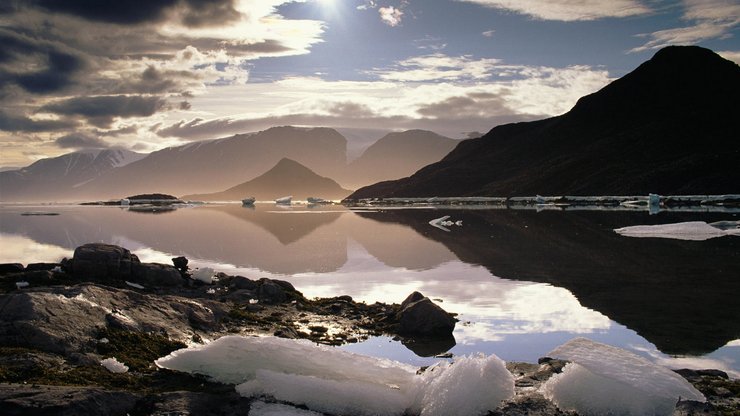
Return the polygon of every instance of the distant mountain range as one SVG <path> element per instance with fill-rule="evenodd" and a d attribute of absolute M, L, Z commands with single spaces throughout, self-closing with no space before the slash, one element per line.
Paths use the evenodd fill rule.
<path fill-rule="evenodd" d="M 305 200 L 309 197 L 317 197 L 327 199 L 342 199 L 352 192 L 343 188 L 332 179 L 318 175 L 303 165 L 291 159 L 282 158 L 274 167 L 258 177 L 220 192 L 205 194 L 198 194 L 186 195 L 181 198 L 188 200 L 219 201 L 240 200 L 249 196 L 254 196 L 261 200 L 273 200 L 286 196 L 292 196 L 296 199 Z"/>
<path fill-rule="evenodd" d="M 53 199 L 62 198 L 90 182 L 100 178 L 109 172 L 140 160 L 147 155 L 120 149 L 108 149 L 104 150 L 83 151 L 66 154 L 58 157 L 39 160 L 27 167 L 16 170 L 0 172 L 0 200 L 6 201 L 13 200 L 38 200 L 40 195 L 45 199 Z"/>
<path fill-rule="evenodd" d="M 334 129 L 325 128 L 276 127 L 263 131 L 168 148 L 146 155 L 140 154 L 136 157 L 105 169 L 79 171 L 68 180 L 58 180 L 66 165 L 74 165 L 80 154 L 92 154 L 97 152 L 79 152 L 41 161 L 20 170 L 0 172 L 0 201 L 91 200 L 115 198 L 133 194 L 159 192 L 176 195 L 213 193 L 244 183 L 270 170 L 284 158 L 291 159 L 321 176 L 332 178 L 346 187 L 356 188 L 382 180 L 404 177 L 424 166 L 440 159 L 458 142 L 427 131 L 415 130 L 387 135 L 371 146 L 351 164 L 347 165 L 347 139 Z M 265 196 L 255 193 L 257 199 L 270 199 Z M 355 169 L 364 173 L 354 173 Z M 108 154 L 107 150 L 99 153 Z"/>
<path fill-rule="evenodd" d="M 389 133 L 367 148 L 362 155 L 350 163 L 343 178 L 343 182 L 354 189 L 367 184 L 392 179 L 404 178 L 412 174 L 422 167 L 440 160 L 452 150 L 460 142 L 429 131 L 419 130 L 408 130 L 410 131 Z"/>
<path fill-rule="evenodd" d="M 544 120 L 498 126 L 481 138 L 464 141 L 440 161 L 427 166 L 408 178 L 383 182 L 360 189 L 348 198 L 354 199 L 376 197 L 477 196 L 576 195 L 689 194 L 713 194 L 740 193 L 740 70 L 739 66 L 704 48 L 676 46 L 662 49 L 632 72 L 594 93 L 584 97 L 566 114 Z"/>

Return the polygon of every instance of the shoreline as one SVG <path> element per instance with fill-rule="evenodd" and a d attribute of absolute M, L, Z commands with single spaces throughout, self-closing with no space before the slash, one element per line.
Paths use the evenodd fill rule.
<path fill-rule="evenodd" d="M 189 345 L 201 345 L 225 335 L 266 336 L 308 340 L 313 343 L 337 346 L 381 335 L 392 336 L 420 356 L 437 356 L 452 347 L 444 336 L 401 335 L 399 315 L 404 305 L 356 302 L 349 296 L 307 299 L 288 282 L 269 279 L 252 280 L 246 277 L 187 270 L 187 258 L 173 258 L 175 266 L 141 263 L 125 249 L 118 248 L 117 270 L 111 269 L 110 252 L 94 261 L 75 251 L 75 258 L 58 264 L 36 263 L 8 274 L 8 265 L 3 265 L 0 276 L 0 403 L 19 414 L 40 403 L 50 409 L 62 404 L 69 409 L 93 401 L 110 400 L 110 405 L 128 403 L 125 414 L 157 414 L 158 409 L 174 411 L 171 406 L 192 406 L 211 409 L 227 402 L 250 406 L 260 400 L 235 397 L 234 387 L 209 381 L 202 377 L 157 368 L 152 361 Z M 515 379 L 516 396 L 489 414 L 564 414 L 538 392 L 538 388 L 553 375 L 559 373 L 565 362 L 544 357 L 537 363 L 508 362 L 506 367 Z M 732 411 L 740 406 L 740 382 L 716 370 L 679 370 L 679 374 L 707 396 L 709 405 L 683 404 L 679 406 L 711 406 L 713 412 Z M 114 356 L 131 368 L 127 373 L 112 373 L 100 366 L 100 360 Z M 28 282 L 28 287 L 16 286 L 19 281 Z M 111 414 L 120 413 L 111 406 Z M 64 397 L 79 398 L 71 402 Z"/>

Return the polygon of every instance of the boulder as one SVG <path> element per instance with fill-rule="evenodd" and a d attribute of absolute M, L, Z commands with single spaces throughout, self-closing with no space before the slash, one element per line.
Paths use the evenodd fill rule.
<path fill-rule="evenodd" d="M 24 268 L 22 264 L 18 263 L 4 263 L 0 264 L 0 275 L 10 274 L 23 272 Z"/>
<path fill-rule="evenodd" d="M 89 243 L 81 246 L 75 249 L 72 264 L 72 272 L 75 277 L 81 279 L 91 279 L 100 280 L 121 279 L 130 280 L 132 273 L 132 265 L 139 262 L 137 257 L 131 254 L 129 250 L 118 246 L 108 244 L 96 243 Z"/>
<path fill-rule="evenodd" d="M 180 272 L 175 267 L 156 263 L 134 263 L 132 267 L 132 273 L 131 280 L 146 286 L 166 287 L 179 286 L 183 285 L 184 281 Z"/>
<path fill-rule="evenodd" d="M 258 288 L 258 283 L 246 277 L 242 276 L 234 276 L 231 280 L 231 286 L 238 290 L 254 290 Z"/>
<path fill-rule="evenodd" d="M 66 386 L 42 386 L 19 384 L 2 384 L 0 388 L 0 403 L 2 403 L 2 414 L 6 416 L 16 415 L 21 416 L 33 415 L 46 416 L 65 416 L 98 414 L 103 415 L 126 415 L 133 411 L 137 402 L 144 396 L 131 392 L 106 390 L 96 387 Z"/>
<path fill-rule="evenodd" d="M 401 304 L 401 309 L 403 309 L 412 303 L 416 302 L 423 299 L 425 296 L 419 292 L 415 291 L 409 295 Z"/>
<path fill-rule="evenodd" d="M 275 281 L 268 279 L 260 279 L 260 284 L 257 290 L 257 296 L 259 301 L 265 304 L 277 304 L 286 302 L 288 298 L 284 287 L 279 284 Z"/>
<path fill-rule="evenodd" d="M 427 297 L 420 298 L 422 299 L 406 301 L 397 316 L 399 323 L 399 334 L 408 336 L 427 337 L 437 337 L 448 336 L 453 332 L 456 321 L 451 315 L 435 304 Z M 414 293 L 408 298 L 419 298 Z"/>
<path fill-rule="evenodd" d="M 188 264 L 189 262 L 187 258 L 183 256 L 179 256 L 171 259 L 175 268 L 181 271 L 187 271 L 188 269 Z"/>

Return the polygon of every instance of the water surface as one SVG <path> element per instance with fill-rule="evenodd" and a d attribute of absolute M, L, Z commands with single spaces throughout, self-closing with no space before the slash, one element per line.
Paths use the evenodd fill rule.
<path fill-rule="evenodd" d="M 506 360 L 534 361 L 556 346 L 578 335 L 628 349 L 672 367 L 723 368 L 740 377 L 740 278 L 740 237 L 724 237 L 703 241 L 620 237 L 613 229 L 633 225 L 669 223 L 693 220 L 708 221 L 737 220 L 736 214 L 612 212 L 571 212 L 493 209 L 390 209 L 352 210 L 337 206 L 306 206 L 278 207 L 272 204 L 258 204 L 253 208 L 227 204 L 194 207 L 156 214 L 129 211 L 116 207 L 51 206 L 0 206 L 0 262 L 56 261 L 71 255 L 74 248 L 88 242 L 108 242 L 128 248 L 143 260 L 169 263 L 171 257 L 183 255 L 191 259 L 191 267 L 208 266 L 227 273 L 289 280 L 308 297 L 347 294 L 360 301 L 400 302 L 415 289 L 438 301 L 446 310 L 459 313 L 452 354 L 494 353 Z M 344 348 L 416 364 L 430 362 L 400 344 L 383 336 Z M 428 225 L 430 220 L 447 215 L 456 223 L 442 229 Z M 59 216 L 21 216 L 28 210 L 58 212 Z"/>

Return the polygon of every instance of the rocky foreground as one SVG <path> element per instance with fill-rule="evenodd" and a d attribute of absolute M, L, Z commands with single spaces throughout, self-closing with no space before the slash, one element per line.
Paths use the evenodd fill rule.
<path fill-rule="evenodd" d="M 348 296 L 308 300 L 288 282 L 269 279 L 256 280 L 203 270 L 190 271 L 185 257 L 173 258 L 173 266 L 141 262 L 125 248 L 102 244 L 87 244 L 76 249 L 73 258 L 57 264 L 0 264 L 0 406 L 4 415 L 77 415 L 81 414 L 138 415 L 212 414 L 227 415 L 246 414 L 254 400 L 238 396 L 232 385 L 218 384 L 201 377 L 157 368 L 153 361 L 187 345 L 201 344 L 227 334 L 270 335 L 286 338 L 305 338 L 317 343 L 336 345 L 355 342 L 377 335 L 392 335 L 421 357 L 443 353 L 453 346 L 454 317 L 416 291 L 400 305 L 358 303 Z M 543 357 L 538 364 L 510 363 L 506 366 L 516 378 L 517 396 L 490 415 L 565 415 L 536 391 L 541 384 L 562 369 L 566 362 Z M 707 397 L 709 403 L 679 402 L 674 415 L 720 414 L 740 415 L 740 382 L 717 370 L 677 371 Z M 101 365 L 102 359 L 114 357 L 128 367 L 127 372 L 114 372 Z"/>

